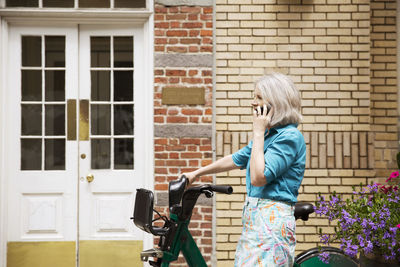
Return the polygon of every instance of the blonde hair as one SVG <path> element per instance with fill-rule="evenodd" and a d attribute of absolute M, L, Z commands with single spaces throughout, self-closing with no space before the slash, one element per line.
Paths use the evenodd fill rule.
<path fill-rule="evenodd" d="M 273 105 L 274 113 L 271 120 L 271 127 L 296 123 L 300 123 L 302 119 L 301 111 L 301 96 L 299 91 L 298 91 L 289 77 L 280 73 L 271 73 L 262 77 L 256 81 L 255 85 L 261 92 L 263 102 Z"/>

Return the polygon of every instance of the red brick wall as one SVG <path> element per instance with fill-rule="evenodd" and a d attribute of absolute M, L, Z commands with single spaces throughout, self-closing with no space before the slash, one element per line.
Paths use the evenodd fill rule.
<path fill-rule="evenodd" d="M 160 5 L 156 5 L 154 18 L 155 22 L 155 52 L 163 52 L 190 53 L 207 52 L 212 53 L 213 49 L 212 44 L 212 14 L 213 10 L 212 7 L 190 7 L 186 6 L 170 7 L 165 7 Z"/>
<path fill-rule="evenodd" d="M 155 127 L 165 125 L 177 126 L 204 125 L 212 126 L 212 65 L 196 67 L 184 66 L 170 66 L 166 63 L 160 66 L 156 64 L 154 72 L 154 119 Z M 196 57 L 198 55 L 212 55 L 213 46 L 212 33 L 212 7 L 198 7 L 178 6 L 168 7 L 155 5 L 155 29 L 154 33 L 155 53 L 156 60 L 158 55 L 187 55 Z M 187 172 L 208 164 L 212 161 L 212 153 L 211 136 L 203 137 L 169 136 L 165 133 L 165 136 L 155 136 L 155 192 L 165 194 L 168 190 L 168 182 L 175 179 L 183 172 Z M 211 265 L 212 241 L 212 206 L 206 205 L 198 205 L 194 210 L 190 226 L 190 230 L 196 241 L 208 265 Z M 162 103 L 162 89 L 171 86 L 184 87 L 188 88 L 195 87 L 205 88 L 205 105 L 166 105 Z M 212 176 L 201 177 L 200 183 L 212 183 Z M 164 214 L 168 213 L 167 204 L 156 208 Z M 178 265 L 186 266 L 181 255 Z"/>

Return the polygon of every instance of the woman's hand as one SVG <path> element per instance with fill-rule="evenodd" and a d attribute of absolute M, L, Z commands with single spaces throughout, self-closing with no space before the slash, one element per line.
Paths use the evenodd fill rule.
<path fill-rule="evenodd" d="M 184 174 L 188 180 L 188 182 L 187 186 L 189 186 L 196 180 L 197 176 L 195 172 L 196 171 L 185 173 L 184 173 L 180 176 L 181 178 Z"/>
<path fill-rule="evenodd" d="M 264 103 L 263 107 L 263 111 L 261 113 L 261 109 L 259 105 L 253 111 L 253 135 L 259 135 L 264 136 L 265 131 L 271 127 L 270 125 L 273 113 L 273 109 L 272 105 L 267 115 L 267 107 Z"/>
<path fill-rule="evenodd" d="M 256 106 L 256 110 L 253 111 L 253 146 L 251 151 L 250 164 L 250 172 L 251 184 L 254 186 L 262 186 L 266 184 L 266 180 L 264 174 L 265 165 L 264 152 L 264 136 L 266 129 L 270 129 L 271 125 L 271 120 L 273 113 L 273 106 L 270 110 L 267 115 L 267 107 L 264 103 L 263 108 L 262 114 L 260 106 Z"/>

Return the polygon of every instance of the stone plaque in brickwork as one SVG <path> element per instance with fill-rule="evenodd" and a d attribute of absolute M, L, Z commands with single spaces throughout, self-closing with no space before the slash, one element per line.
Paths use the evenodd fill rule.
<path fill-rule="evenodd" d="M 205 92 L 204 88 L 198 87 L 167 87 L 162 89 L 162 104 L 172 105 L 175 104 L 186 104 L 190 105 L 205 104 Z"/>

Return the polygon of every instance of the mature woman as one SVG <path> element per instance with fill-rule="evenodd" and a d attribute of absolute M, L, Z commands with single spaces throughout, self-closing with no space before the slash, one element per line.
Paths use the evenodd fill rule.
<path fill-rule="evenodd" d="M 235 153 L 224 157 L 209 165 L 185 174 L 191 185 L 199 176 L 231 170 L 237 168 L 246 168 L 246 187 L 247 195 L 243 210 L 242 222 L 243 226 L 242 234 L 238 242 L 235 258 L 235 266 L 292 266 L 294 261 L 295 243 L 296 245 L 295 232 L 294 205 L 297 200 L 298 191 L 304 175 L 306 155 L 306 147 L 303 136 L 297 128 L 297 124 L 301 121 L 301 100 L 300 93 L 288 77 L 279 73 L 273 73 L 260 78 L 255 85 L 253 105 L 253 140 L 246 146 Z"/>

